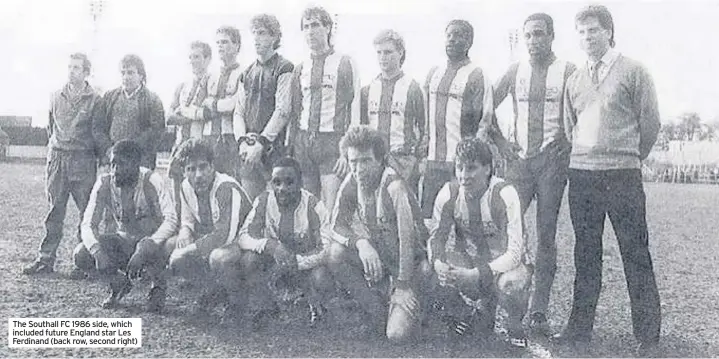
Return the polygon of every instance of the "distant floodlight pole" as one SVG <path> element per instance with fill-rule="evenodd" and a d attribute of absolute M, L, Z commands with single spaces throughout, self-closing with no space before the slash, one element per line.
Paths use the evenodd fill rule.
<path fill-rule="evenodd" d="M 518 59 L 518 55 L 517 51 L 519 42 L 519 31 L 516 29 L 511 29 L 508 33 L 508 40 L 510 52 L 510 61 L 513 62 L 517 60 Z"/>

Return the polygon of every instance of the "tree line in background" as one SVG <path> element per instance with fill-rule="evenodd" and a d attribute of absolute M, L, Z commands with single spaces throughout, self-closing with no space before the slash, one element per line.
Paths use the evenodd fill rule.
<path fill-rule="evenodd" d="M 664 123 L 661 128 L 657 142 L 656 147 L 666 150 L 669 142 L 677 140 L 682 141 L 710 141 L 719 142 L 719 117 L 709 121 L 703 121 L 697 113 L 691 112 L 680 115 L 677 122 Z"/>

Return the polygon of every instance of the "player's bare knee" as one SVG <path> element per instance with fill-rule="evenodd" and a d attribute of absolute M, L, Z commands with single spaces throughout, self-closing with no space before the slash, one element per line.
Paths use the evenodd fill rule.
<path fill-rule="evenodd" d="M 333 242 L 330 247 L 328 259 L 328 263 L 331 269 L 346 262 L 347 248 L 343 245 L 337 242 Z"/>
<path fill-rule="evenodd" d="M 211 270 L 220 272 L 225 271 L 231 262 L 233 257 L 230 249 L 222 247 L 213 250 L 209 256 L 209 265 Z"/>
<path fill-rule="evenodd" d="M 82 243 L 79 243 L 73 251 L 73 257 L 74 265 L 78 268 L 84 270 L 91 270 L 95 267 L 95 263 L 94 259 L 90 253 Z"/>

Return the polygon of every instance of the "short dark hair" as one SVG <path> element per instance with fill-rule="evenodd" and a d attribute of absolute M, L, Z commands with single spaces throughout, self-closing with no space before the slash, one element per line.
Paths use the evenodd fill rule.
<path fill-rule="evenodd" d="M 190 45 L 191 50 L 198 49 L 199 49 L 204 57 L 207 58 L 211 58 L 212 56 L 212 50 L 209 44 L 205 42 L 199 41 L 193 41 Z"/>
<path fill-rule="evenodd" d="M 611 31 L 609 43 L 611 47 L 615 47 L 614 33 L 614 24 L 612 16 L 608 9 L 602 5 L 591 5 L 579 11 L 575 17 L 575 23 L 586 20 L 586 19 L 591 17 L 596 18 L 600 25 L 605 29 Z"/>
<path fill-rule="evenodd" d="M 456 156 L 455 161 L 459 161 L 467 163 L 478 162 L 482 165 L 492 167 L 493 163 L 493 156 L 489 146 L 485 142 L 478 138 L 467 138 L 469 139 L 464 139 L 459 142 L 456 149 Z"/>
<path fill-rule="evenodd" d="M 473 27 L 468 21 L 460 19 L 454 19 L 449 22 L 445 29 L 445 32 L 450 26 L 455 25 L 462 27 L 466 31 L 469 36 L 470 43 L 469 41 L 470 48 L 472 46 L 474 38 L 474 29 Z"/>
<path fill-rule="evenodd" d="M 224 25 L 226 26 L 222 26 L 215 32 L 218 34 L 223 34 L 227 35 L 230 39 L 231 42 L 237 45 L 241 45 L 241 37 L 240 32 L 237 28 L 230 26 Z"/>
<path fill-rule="evenodd" d="M 191 160 L 206 160 L 211 164 L 214 162 L 214 153 L 212 148 L 204 139 L 191 138 L 182 143 L 179 147 L 175 156 L 175 157 L 183 167 Z"/>
<path fill-rule="evenodd" d="M 343 156 L 346 156 L 347 150 L 349 148 L 355 148 L 361 150 L 366 150 L 371 149 L 376 159 L 384 163 L 387 152 L 387 147 L 384 138 L 380 132 L 365 125 L 360 126 L 352 127 L 347 131 L 340 141 L 340 148 Z"/>
<path fill-rule="evenodd" d="M 332 38 L 332 31 L 334 23 L 332 17 L 327 10 L 320 6 L 312 6 L 305 9 L 302 14 L 300 28 L 302 31 L 303 27 L 304 19 L 309 19 L 315 17 L 319 19 L 320 23 L 324 26 L 329 28 L 328 39 L 328 43 Z"/>
<path fill-rule="evenodd" d="M 145 66 L 143 60 L 137 55 L 133 54 L 129 54 L 124 56 L 121 60 L 121 67 L 133 67 L 137 69 L 138 73 L 141 77 L 141 81 L 144 85 L 146 83 L 147 77 Z"/>
<path fill-rule="evenodd" d="M 143 150 L 138 143 L 132 140 L 125 139 L 119 141 L 113 145 L 111 149 L 111 153 L 115 156 L 124 158 L 136 163 L 140 164 L 143 154 Z"/>
<path fill-rule="evenodd" d="M 526 25 L 527 22 L 532 21 L 543 21 L 545 24 L 549 35 L 554 36 L 554 31 L 553 18 L 549 15 L 545 13 L 535 13 L 526 18 L 526 19 L 522 25 Z"/>
<path fill-rule="evenodd" d="M 78 52 L 79 53 L 74 53 L 70 55 L 70 58 L 74 60 L 82 60 L 83 64 L 83 70 L 88 73 L 90 73 L 91 69 L 91 63 L 86 54 Z"/>
<path fill-rule="evenodd" d="M 302 172 L 301 167 L 298 161 L 291 157 L 282 157 L 273 162 L 272 166 L 273 170 L 275 168 L 286 167 L 293 168 L 297 175 L 300 180 L 302 179 Z"/>
<path fill-rule="evenodd" d="M 280 42 L 282 35 L 281 26 L 278 20 L 274 15 L 268 14 L 260 14 L 253 17 L 250 21 L 251 29 L 258 28 L 263 28 L 268 30 L 272 36 L 277 36 L 277 39 L 273 45 L 273 48 L 276 49 L 280 47 Z"/>
<path fill-rule="evenodd" d="M 400 65 L 403 65 L 406 57 L 406 52 L 405 43 L 403 37 L 397 32 L 393 30 L 383 30 L 374 38 L 373 43 L 375 45 L 390 42 L 394 45 L 396 49 L 402 53 L 400 60 Z"/>

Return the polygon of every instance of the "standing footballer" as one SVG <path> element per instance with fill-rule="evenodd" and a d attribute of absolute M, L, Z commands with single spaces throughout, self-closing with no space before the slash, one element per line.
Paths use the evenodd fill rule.
<path fill-rule="evenodd" d="M 352 59 L 348 56 L 337 53 L 331 44 L 333 21 L 329 13 L 322 7 L 309 7 L 302 13 L 301 28 L 310 51 L 309 57 L 295 67 L 292 85 L 293 116 L 292 133 L 288 138 L 296 158 L 303 169 L 303 182 L 307 190 L 319 196 L 327 207 L 333 206 L 339 186 L 349 169 L 346 160 L 340 155 L 339 142 L 351 123 L 359 123 L 360 82 L 357 68 Z"/>
<path fill-rule="evenodd" d="M 453 171 L 456 146 L 462 138 L 478 136 L 481 123 L 488 123 L 493 114 L 492 87 L 483 71 L 469 59 L 469 51 L 474 41 L 474 30 L 471 24 L 464 20 L 451 20 L 445 31 L 445 47 L 448 64 L 433 68 L 429 73 L 425 85 L 428 124 L 424 141 L 428 144 L 428 155 L 420 190 L 420 197 L 424 216 L 429 219 L 432 214 L 433 202 L 442 186 L 453 178 Z"/>
<path fill-rule="evenodd" d="M 252 200 L 266 189 L 271 170 L 271 162 L 282 155 L 285 139 L 285 128 L 289 120 L 291 106 L 290 87 L 294 65 L 277 53 L 282 34 L 279 22 L 274 15 L 262 14 L 252 18 L 251 25 L 257 58 L 242 74 L 242 81 L 244 89 L 244 97 L 240 98 L 234 113 L 235 134 L 239 144 L 240 157 L 242 162 L 239 174 L 239 180 Z"/>
<path fill-rule="evenodd" d="M 362 89 L 361 100 L 361 124 L 366 124 L 382 133 L 389 150 L 388 164 L 398 172 L 407 182 L 413 191 L 417 191 L 417 183 L 419 179 L 418 167 L 419 159 L 426 157 L 426 148 L 420 147 L 420 140 L 424 135 L 425 117 L 424 100 L 420 86 L 417 82 L 402 71 L 402 65 L 406 57 L 406 51 L 404 39 L 400 34 L 392 30 L 384 30 L 378 34 L 374 40 L 374 44 L 378 59 L 381 72 L 371 83 Z"/>
<path fill-rule="evenodd" d="M 529 16 L 524 23 L 524 36 L 529 54 L 529 61 L 512 64 L 495 88 L 495 108 L 511 93 L 515 117 L 508 135 L 505 139 L 499 131 L 492 131 L 496 143 L 503 143 L 504 153 L 507 160 L 505 179 L 514 185 L 519 194 L 524 214 L 533 199 L 537 201 L 537 223 L 538 242 L 536 258 L 535 288 L 531 303 L 530 328 L 538 334 L 547 335 L 549 330 L 546 314 L 552 285 L 557 267 L 557 251 L 555 239 L 558 215 L 567 179 L 567 170 L 569 159 L 569 144 L 563 130 L 563 95 L 567 79 L 576 69 L 575 65 L 558 59 L 551 50 L 554 37 L 553 19 L 548 14 L 538 13 Z"/>

